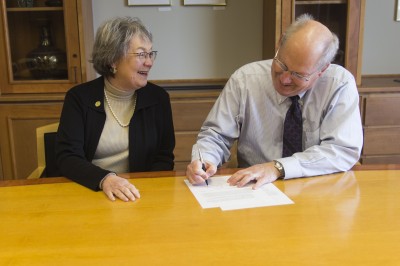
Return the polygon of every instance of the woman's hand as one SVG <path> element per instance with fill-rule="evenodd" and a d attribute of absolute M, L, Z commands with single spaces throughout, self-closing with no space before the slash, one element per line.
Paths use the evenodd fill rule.
<path fill-rule="evenodd" d="M 110 200 L 115 201 L 115 196 L 120 199 L 126 202 L 130 201 L 134 201 L 138 198 L 140 198 L 139 190 L 132 184 L 126 179 L 113 174 L 106 177 L 102 184 L 102 188 L 103 192 L 107 195 Z"/>

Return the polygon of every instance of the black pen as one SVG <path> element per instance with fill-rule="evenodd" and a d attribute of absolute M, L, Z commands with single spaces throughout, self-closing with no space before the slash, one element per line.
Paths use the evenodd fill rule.
<path fill-rule="evenodd" d="M 202 170 L 206 172 L 206 169 L 205 164 L 203 159 L 202 154 L 199 147 L 197 146 L 199 154 L 200 159 L 202 166 Z M 208 180 L 205 180 L 206 185 L 208 186 Z"/>

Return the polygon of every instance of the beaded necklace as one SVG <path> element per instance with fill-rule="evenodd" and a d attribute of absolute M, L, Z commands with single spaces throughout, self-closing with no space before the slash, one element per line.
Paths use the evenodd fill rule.
<path fill-rule="evenodd" d="M 127 124 L 123 124 L 120 120 L 115 113 L 112 108 L 106 92 L 106 90 L 104 90 L 104 93 L 107 104 L 113 116 L 117 122 L 121 127 L 128 127 L 130 123 L 130 118 Z M 133 110 L 133 114 L 132 115 L 134 114 L 136 105 L 137 95 L 135 91 L 133 98 L 134 98 Z"/>

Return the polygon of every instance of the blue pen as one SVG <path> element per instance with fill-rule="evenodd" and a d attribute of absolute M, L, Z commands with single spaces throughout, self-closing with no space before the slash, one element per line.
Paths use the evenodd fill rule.
<path fill-rule="evenodd" d="M 197 146 L 199 154 L 200 159 L 202 166 L 202 170 L 205 171 L 206 171 L 206 169 L 205 164 L 203 159 L 202 154 L 199 147 Z M 206 185 L 208 186 L 208 180 L 205 180 Z"/>

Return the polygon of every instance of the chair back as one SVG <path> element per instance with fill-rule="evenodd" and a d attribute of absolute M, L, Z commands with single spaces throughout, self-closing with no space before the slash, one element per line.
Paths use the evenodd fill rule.
<path fill-rule="evenodd" d="M 60 176 L 56 165 L 55 158 L 55 146 L 56 136 L 58 128 L 59 122 L 36 128 L 37 150 L 37 158 L 38 166 L 28 177 L 28 179 L 44 177 L 56 176 Z"/>
<path fill-rule="evenodd" d="M 57 166 L 56 159 L 56 155 L 55 148 L 57 132 L 47 132 L 49 133 L 44 133 L 44 138 L 45 160 L 45 166 L 44 171 L 41 177 L 54 177 L 61 176 L 61 174 Z"/>

